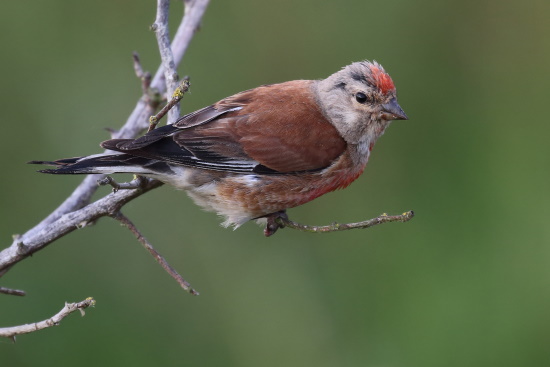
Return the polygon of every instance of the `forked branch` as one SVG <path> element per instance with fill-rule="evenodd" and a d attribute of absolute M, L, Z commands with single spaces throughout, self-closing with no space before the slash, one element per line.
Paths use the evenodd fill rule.
<path fill-rule="evenodd" d="M 33 228 L 21 235 L 15 235 L 13 243 L 0 252 L 0 277 L 4 275 L 13 265 L 45 247 L 59 238 L 94 221 L 101 216 L 111 216 L 119 211 L 123 205 L 146 192 L 161 185 L 158 181 L 146 180 L 143 186 L 132 190 L 122 190 L 110 194 L 91 204 L 90 200 L 98 186 L 96 181 L 105 179 L 105 175 L 95 175 L 87 177 L 63 203 L 48 216 Z M 172 83 L 178 65 L 181 61 L 195 33 L 199 29 L 202 18 L 210 0 L 184 0 L 185 10 L 184 15 L 172 42 L 168 38 L 168 31 L 157 35 L 162 63 L 152 79 L 141 68 L 138 57 L 134 55 L 134 67 L 138 75 L 142 80 L 144 94 L 140 99 L 124 125 L 117 131 L 113 133 L 113 138 L 134 138 L 149 126 L 149 117 L 154 114 L 155 103 L 151 103 L 150 92 L 154 91 L 160 95 L 166 91 L 165 79 Z M 158 0 L 158 12 L 155 27 L 163 27 L 167 30 L 169 0 Z M 22 294 L 8 290 L 2 293 L 11 294 Z M 177 86 L 177 77 L 175 81 Z"/>

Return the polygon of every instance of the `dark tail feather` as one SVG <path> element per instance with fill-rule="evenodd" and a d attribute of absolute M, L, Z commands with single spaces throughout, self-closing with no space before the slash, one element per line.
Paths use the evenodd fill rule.
<path fill-rule="evenodd" d="M 52 169 L 39 170 L 38 172 L 44 173 L 57 174 L 75 174 L 96 173 L 94 172 L 87 172 L 83 170 L 84 166 L 82 164 L 78 166 L 78 161 L 86 157 L 76 157 L 74 158 L 61 159 L 56 161 L 31 161 L 26 163 L 30 164 L 34 164 L 54 166 L 58 168 Z M 88 171 L 94 166 L 91 164 L 87 165 Z M 92 163 L 93 159 L 90 159 L 88 163 Z"/>
<path fill-rule="evenodd" d="M 125 173 L 141 174 L 154 173 L 166 173 L 171 172 L 170 168 L 164 163 L 145 158 L 138 157 L 127 154 L 115 154 L 113 155 L 102 155 L 86 157 L 70 158 L 53 161 L 32 161 L 27 163 L 32 164 L 41 164 L 54 166 L 57 168 L 40 170 L 37 172 L 52 174 L 102 174 Z"/>
<path fill-rule="evenodd" d="M 76 163 L 76 162 L 85 157 L 74 157 L 76 158 L 59 159 L 61 160 L 53 161 L 32 161 L 26 163 L 28 164 L 33 164 L 46 165 L 59 167 Z"/>

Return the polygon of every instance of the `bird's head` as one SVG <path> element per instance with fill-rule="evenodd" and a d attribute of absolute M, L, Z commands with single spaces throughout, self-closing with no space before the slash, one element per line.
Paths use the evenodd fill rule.
<path fill-rule="evenodd" d="M 396 90 L 393 82 L 382 66 L 375 61 L 360 61 L 347 66 L 325 79 L 314 84 L 314 89 L 318 100 L 324 112 L 348 143 L 358 143 L 366 137 L 375 139 L 381 135 L 392 120 L 404 120 L 408 119 L 406 115 L 397 102 Z"/>

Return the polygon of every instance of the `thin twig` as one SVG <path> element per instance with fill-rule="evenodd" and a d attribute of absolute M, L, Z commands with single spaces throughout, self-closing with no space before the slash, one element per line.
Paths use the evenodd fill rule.
<path fill-rule="evenodd" d="M 83 317 L 85 314 L 84 309 L 95 306 L 96 302 L 93 298 L 89 297 L 82 301 L 77 303 L 65 303 L 65 306 L 57 314 L 45 320 L 35 323 L 28 324 L 10 327 L 0 328 L 0 337 L 4 337 L 12 339 L 15 343 L 15 336 L 17 335 L 29 333 L 33 332 L 53 326 L 57 326 L 61 321 L 70 314 L 78 310 L 80 311 Z"/>
<path fill-rule="evenodd" d="M 134 234 L 137 239 L 149 252 L 155 259 L 171 277 L 177 281 L 183 289 L 193 295 L 199 295 L 199 293 L 194 289 L 191 286 L 166 260 L 152 245 L 142 234 L 133 223 L 125 216 L 120 212 L 116 212 L 111 216 L 122 224 L 126 227 Z"/>
<path fill-rule="evenodd" d="M 155 23 L 150 27 L 155 33 L 161 57 L 167 89 L 167 96 L 172 95 L 176 89 L 179 78 L 177 73 L 176 66 L 170 43 L 168 21 L 170 0 L 157 0 L 157 10 Z M 180 114 L 179 105 L 168 111 L 168 123 L 170 124 L 176 121 Z"/>
<path fill-rule="evenodd" d="M 150 88 L 150 87 L 152 76 L 150 72 L 145 72 L 142 67 L 138 52 L 133 52 L 132 57 L 133 55 L 133 60 L 134 70 L 136 75 L 142 82 L 142 91 L 144 95 L 148 95 Z"/>
<path fill-rule="evenodd" d="M 183 99 L 184 95 L 189 89 L 190 85 L 189 78 L 186 76 L 175 90 L 170 101 L 155 115 L 150 117 L 149 122 L 150 123 L 148 131 L 149 132 L 155 129 L 158 123 L 167 112 L 170 113 L 171 109 L 177 108 L 179 102 Z"/>
<path fill-rule="evenodd" d="M 0 293 L 4 294 L 20 296 L 25 296 L 26 294 L 26 292 L 22 290 L 13 289 L 2 287 L 0 287 Z"/>
<path fill-rule="evenodd" d="M 314 233 L 323 233 L 355 229 L 365 229 L 380 224 L 392 222 L 406 222 L 410 220 L 414 217 L 414 211 L 409 211 L 400 215 L 390 216 L 383 214 L 375 218 L 360 222 L 354 223 L 340 224 L 336 222 L 330 225 L 322 226 L 318 226 L 304 225 L 290 220 L 282 216 L 275 219 L 276 223 L 281 227 L 287 227 L 303 231 Z"/>

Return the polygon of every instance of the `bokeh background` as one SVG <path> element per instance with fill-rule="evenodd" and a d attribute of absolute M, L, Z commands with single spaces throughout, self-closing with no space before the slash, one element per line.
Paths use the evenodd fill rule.
<path fill-rule="evenodd" d="M 1 366 L 363 366 L 550 366 L 550 283 L 549 174 L 550 4 L 547 0 L 409 1 L 223 1 L 213 0 L 179 71 L 192 76 L 192 93 L 185 97 L 183 112 L 190 112 L 233 93 L 267 83 L 325 77 L 352 61 L 375 59 L 385 66 L 397 85 L 399 101 L 411 120 L 394 122 L 376 146 L 365 174 L 345 191 L 332 193 L 290 212 L 292 219 L 310 224 L 358 221 L 386 212 L 397 214 L 413 208 L 417 215 L 410 223 L 392 223 L 370 229 L 319 235 L 286 230 L 264 239 L 261 228 L 251 222 L 236 231 L 219 227 L 219 218 L 198 208 L 183 194 L 165 186 L 132 202 L 123 210 L 164 255 L 202 294 L 195 298 L 179 289 L 125 228 L 108 219 L 73 233 L 15 266 L 1 281 L 2 286 L 27 290 L 27 297 L 0 296 L 0 326 L 8 326 L 41 320 L 57 312 L 65 302 L 95 296 L 98 305 L 83 318 L 73 314 L 58 327 L 19 337 L 16 344 L 0 339 Z M 0 219 L 2 247 L 10 245 L 12 234 L 25 232 L 57 206 L 82 178 L 38 175 L 25 161 L 99 153 L 98 143 L 109 137 L 104 128 L 122 125 L 141 93 L 132 68 L 131 51 L 139 51 L 145 69 L 156 70 L 159 62 L 154 35 L 147 29 L 154 19 L 154 1 L 96 1 L 1 1 L 0 5 L 0 100 L 2 105 Z M 182 3 L 172 3 L 172 32 L 181 16 Z"/>

